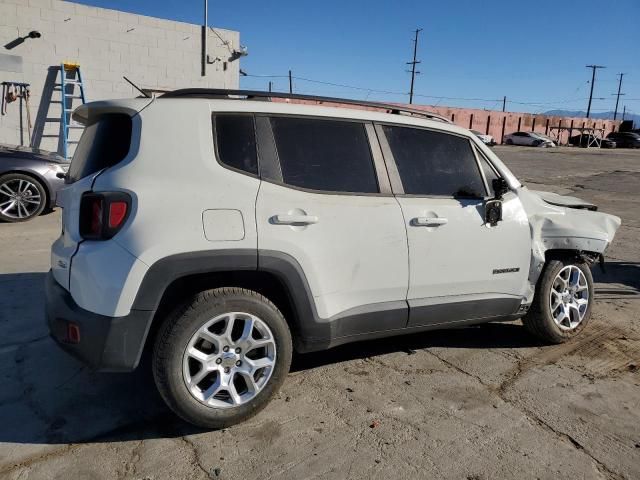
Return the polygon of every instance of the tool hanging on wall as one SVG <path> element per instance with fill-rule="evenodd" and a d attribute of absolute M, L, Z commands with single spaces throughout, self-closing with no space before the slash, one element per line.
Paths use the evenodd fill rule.
<path fill-rule="evenodd" d="M 29 102 L 30 94 L 30 84 L 18 82 L 2 82 L 2 102 L 0 112 L 3 116 L 7 114 L 7 106 L 15 101 L 20 100 L 20 117 L 22 120 L 22 106 L 23 100 L 26 111 L 28 132 L 29 144 L 31 141 L 31 131 L 33 126 L 31 121 L 30 106 Z"/>

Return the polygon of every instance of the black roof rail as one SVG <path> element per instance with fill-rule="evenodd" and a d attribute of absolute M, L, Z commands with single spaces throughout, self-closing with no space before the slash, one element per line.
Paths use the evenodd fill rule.
<path fill-rule="evenodd" d="M 426 111 L 407 107 L 400 105 L 341 98 L 273 92 L 245 90 L 215 89 L 203 88 L 187 88 L 167 92 L 160 96 L 160 98 L 194 97 L 199 98 L 222 99 L 234 99 L 231 97 L 246 97 L 245 100 L 264 100 L 268 101 L 272 98 L 317 101 L 382 109 L 393 114 L 405 114 L 418 116 L 447 123 L 453 123 L 445 117 Z"/>

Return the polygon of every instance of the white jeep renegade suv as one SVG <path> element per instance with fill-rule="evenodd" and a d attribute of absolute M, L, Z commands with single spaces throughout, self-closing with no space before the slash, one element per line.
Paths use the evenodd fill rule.
<path fill-rule="evenodd" d="M 134 370 L 144 351 L 151 353 L 156 386 L 169 406 L 185 420 L 204 427 L 224 427 L 244 420 L 263 408 L 287 376 L 293 350 L 305 353 L 359 340 L 522 317 L 525 326 L 548 343 L 564 342 L 586 327 L 594 295 L 590 266 L 608 247 L 621 221 L 578 199 L 528 190 L 476 136 L 436 115 L 378 104 L 355 108 L 352 101 L 330 100 L 353 108 L 339 108 L 269 100 L 266 93 L 191 89 L 175 91 L 153 99 L 146 98 L 88 103 L 75 110 L 74 118 L 86 125 L 58 201 L 63 210 L 62 234 L 52 247 L 51 269 L 46 288 L 48 321 L 52 335 L 65 349 L 96 369 L 116 371 Z"/>

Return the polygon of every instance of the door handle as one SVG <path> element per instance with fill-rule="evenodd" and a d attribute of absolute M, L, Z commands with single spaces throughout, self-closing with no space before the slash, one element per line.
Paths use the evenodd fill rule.
<path fill-rule="evenodd" d="M 414 226 L 418 226 L 435 227 L 447 224 L 449 219 L 441 217 L 416 217 L 411 220 L 411 224 Z"/>
<path fill-rule="evenodd" d="M 284 214 L 280 214 L 272 217 L 271 220 L 273 224 L 280 225 L 305 225 L 316 224 L 319 220 L 317 216 L 305 215 L 300 214 L 296 215 Z"/>

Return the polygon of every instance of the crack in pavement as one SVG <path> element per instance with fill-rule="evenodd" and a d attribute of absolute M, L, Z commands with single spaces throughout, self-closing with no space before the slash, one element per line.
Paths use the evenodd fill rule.
<path fill-rule="evenodd" d="M 124 466 L 124 470 L 122 474 L 117 476 L 120 478 L 125 478 L 133 476 L 137 473 L 137 465 L 141 458 L 140 451 L 142 447 L 144 442 L 143 440 L 139 440 L 136 446 L 131 451 L 130 457 L 127 461 Z"/>
<path fill-rule="evenodd" d="M 30 344 L 40 342 L 50 338 L 51 337 L 47 334 L 35 338 L 13 343 L 0 344 L 0 354 L 9 352 Z"/>
<path fill-rule="evenodd" d="M 505 380 L 496 388 L 485 383 L 479 376 L 467 371 L 427 349 L 424 349 L 429 353 L 445 364 L 449 366 L 460 373 L 470 377 L 474 379 L 491 392 L 496 394 L 502 401 L 510 405 L 523 413 L 530 422 L 541 427 L 585 454 L 593 461 L 600 474 L 611 480 L 624 480 L 624 477 L 609 469 L 603 462 L 598 459 L 576 439 L 568 433 L 559 430 L 554 427 L 525 406 L 519 403 L 515 399 L 509 398 L 506 392 L 521 378 L 521 376 L 535 366 L 539 364 L 535 355 L 529 358 L 518 360 L 516 365 L 507 379 Z"/>
<path fill-rule="evenodd" d="M 202 463 L 197 447 L 192 441 L 185 436 L 179 437 L 179 438 L 188 448 L 191 452 L 195 463 L 200 470 L 205 474 L 206 478 L 213 479 L 217 476 L 207 471 L 207 470 Z"/>

